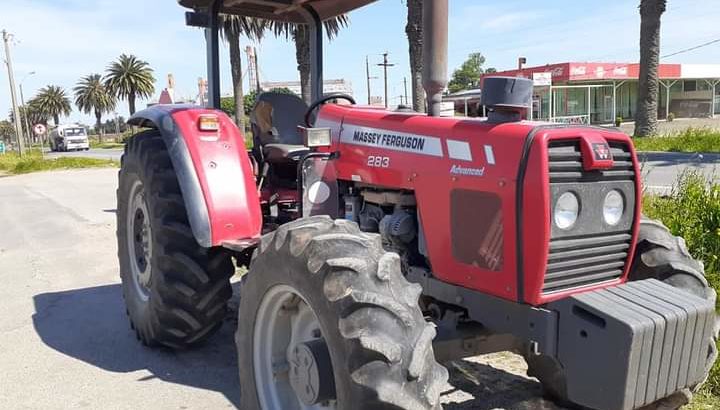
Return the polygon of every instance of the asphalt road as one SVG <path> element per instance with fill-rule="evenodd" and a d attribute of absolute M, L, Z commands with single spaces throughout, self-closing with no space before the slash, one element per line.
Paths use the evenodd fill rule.
<path fill-rule="evenodd" d="M 640 153 L 639 158 L 644 186 L 648 191 L 659 194 L 668 194 L 678 177 L 685 172 L 697 172 L 716 182 L 720 182 L 720 154 L 702 154 L 668 153 Z"/>
<path fill-rule="evenodd" d="M 233 334 L 236 324 L 236 313 L 228 315 L 222 330 L 201 347 L 190 351 L 175 352 L 167 349 L 151 349 L 141 346 L 129 328 L 119 286 L 115 238 L 115 205 L 116 169 L 96 169 L 33 174 L 0 178 L 0 308 L 0 409 L 88 408 L 119 409 L 216 409 L 238 407 L 240 393 Z M 446 364 L 450 371 L 451 381 L 442 397 L 446 409 L 555 409 L 553 405 L 541 399 L 540 384 L 524 375 L 526 368 L 523 359 L 509 353 L 499 353 Z"/>
<path fill-rule="evenodd" d="M 64 156 L 67 157 L 85 157 L 101 159 L 110 159 L 114 160 L 119 161 L 121 156 L 123 152 L 123 149 L 91 149 L 88 151 L 80 151 L 58 152 L 54 152 L 46 151 L 46 158 L 55 158 Z"/>

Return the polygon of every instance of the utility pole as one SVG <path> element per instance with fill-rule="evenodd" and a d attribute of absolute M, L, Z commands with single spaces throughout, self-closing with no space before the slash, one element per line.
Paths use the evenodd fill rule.
<path fill-rule="evenodd" d="M 18 144 L 18 153 L 21 157 L 24 151 L 23 140 L 23 131 L 22 122 L 20 116 L 20 112 L 17 103 L 16 91 L 9 44 L 11 35 L 6 30 L 2 30 L 2 34 L 4 45 L 10 86 L 10 90 L 16 133 Z"/>
<path fill-rule="evenodd" d="M 259 95 L 262 91 L 260 77 L 258 61 L 258 57 L 257 50 L 254 46 L 253 48 L 254 64 L 254 69 L 256 74 L 255 78 L 256 80 L 256 86 L 257 92 Z"/>
<path fill-rule="evenodd" d="M 408 98 L 407 83 L 407 79 L 408 78 L 404 77 L 404 104 L 407 105 L 408 105 Z"/>
<path fill-rule="evenodd" d="M 367 91 L 367 104 L 371 106 L 371 81 L 369 63 L 369 58 L 366 54 L 366 71 Z"/>
<path fill-rule="evenodd" d="M 29 121 L 28 108 L 25 104 L 23 92 L 23 83 L 27 77 L 34 75 L 36 71 L 31 71 L 24 76 L 19 83 L 20 97 L 21 101 L 21 105 L 24 110 L 24 120 L 27 133 L 27 140 L 28 144 L 32 144 L 32 132 L 31 127 Z M 42 137 L 40 137 L 41 141 L 42 143 Z"/>
<path fill-rule="evenodd" d="M 377 64 L 378 66 L 382 66 L 384 70 L 384 100 L 385 108 L 388 108 L 388 83 L 387 68 L 390 67 L 394 66 L 396 64 L 392 64 L 388 63 L 388 52 L 384 52 L 386 53 L 383 53 L 383 63 Z"/>

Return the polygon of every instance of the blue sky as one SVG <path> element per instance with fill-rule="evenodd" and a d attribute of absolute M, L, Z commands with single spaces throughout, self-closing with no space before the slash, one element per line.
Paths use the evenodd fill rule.
<path fill-rule="evenodd" d="M 109 62 L 122 53 L 132 53 L 149 62 L 155 71 L 157 93 L 164 87 L 167 73 L 175 74 L 177 94 L 190 97 L 196 94 L 197 77 L 205 76 L 204 39 L 200 30 L 184 26 L 184 10 L 173 0 L 0 0 L 0 27 L 14 34 L 13 54 L 16 82 L 23 80 L 25 99 L 31 98 L 38 89 L 48 84 L 60 85 L 70 92 L 79 77 L 96 72 L 102 73 Z M 638 60 L 639 0 L 574 1 L 570 0 L 521 1 L 450 0 L 449 75 L 471 52 L 478 51 L 487 57 L 487 65 L 502 69 L 514 68 L 518 55 L 527 57 L 529 66 L 566 61 L 610 61 L 633 62 Z M 365 56 L 370 55 L 371 62 L 381 62 L 381 53 L 388 51 L 395 67 L 389 69 L 390 95 L 396 99 L 402 92 L 403 77 L 409 76 L 406 38 L 404 31 L 406 7 L 403 0 L 382 0 L 350 15 L 351 27 L 342 31 L 338 38 L 326 45 L 325 78 L 345 78 L 352 81 L 356 99 L 365 102 Z M 667 54 L 720 37 L 720 0 L 669 0 L 662 27 L 662 53 Z M 297 80 L 293 45 L 284 39 L 276 39 L 269 36 L 258 45 L 260 74 L 263 81 Z M 667 59 L 662 62 L 705 63 L 720 63 L 720 43 Z M 11 105 L 5 65 L 0 68 L 0 119 L 5 119 Z M 223 94 L 230 93 L 226 48 L 223 44 L 221 59 L 223 63 Z M 91 117 L 73 109 L 70 120 L 92 123 Z M 382 95 L 382 81 L 373 80 L 373 95 Z M 119 102 L 118 113 L 127 115 L 127 103 Z M 373 75 L 381 78 L 381 67 L 372 67 Z M 35 75 L 26 77 L 33 70 Z"/>

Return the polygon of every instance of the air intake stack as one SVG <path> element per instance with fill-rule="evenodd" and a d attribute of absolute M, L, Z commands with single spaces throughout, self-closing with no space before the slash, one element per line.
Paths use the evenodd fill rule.
<path fill-rule="evenodd" d="M 488 111 L 488 121 L 495 123 L 513 122 L 520 121 L 530 108 L 533 88 L 533 84 L 532 80 L 516 77 L 484 77 L 481 98 L 481 104 L 487 107 Z"/>
<path fill-rule="evenodd" d="M 448 39 L 448 0 L 423 0 L 423 64 L 422 83 L 427 97 L 428 115 L 433 116 L 440 116 L 442 101 L 442 94 L 447 84 L 447 61 Z"/>

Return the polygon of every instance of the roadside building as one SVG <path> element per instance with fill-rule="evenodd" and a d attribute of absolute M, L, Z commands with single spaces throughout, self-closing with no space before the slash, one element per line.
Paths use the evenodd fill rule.
<path fill-rule="evenodd" d="M 483 116 L 483 111 L 480 103 L 481 95 L 481 89 L 471 89 L 469 90 L 463 90 L 443 96 L 443 102 L 453 103 L 454 107 L 454 112 L 458 115 L 469 117 L 474 117 Z"/>
<path fill-rule="evenodd" d="M 353 91 L 352 84 L 349 80 L 343 79 L 326 79 L 323 84 L 323 92 L 327 94 L 330 93 L 344 93 L 353 96 Z M 294 93 L 299 96 L 301 95 L 301 85 L 300 81 L 278 81 L 276 82 L 262 82 L 260 87 L 264 90 L 270 90 L 276 88 L 286 88 L 290 90 Z"/>
<path fill-rule="evenodd" d="M 533 98 L 533 118 L 555 122 L 604 124 L 614 122 L 616 118 L 631 120 L 635 117 L 639 68 L 638 64 L 583 62 L 567 62 L 498 72 L 490 75 L 513 76 L 535 79 Z M 720 64 L 659 64 L 660 85 L 658 115 L 662 119 L 667 118 L 671 112 L 677 118 L 701 118 L 714 116 L 720 113 Z"/>

